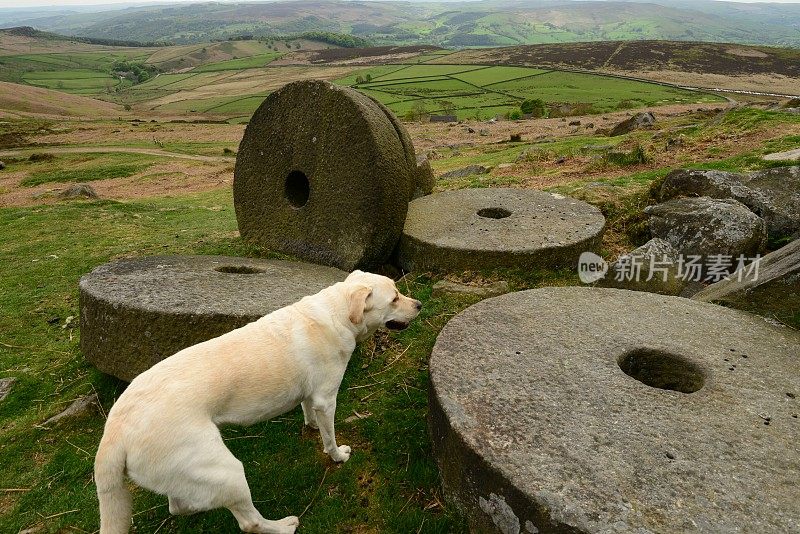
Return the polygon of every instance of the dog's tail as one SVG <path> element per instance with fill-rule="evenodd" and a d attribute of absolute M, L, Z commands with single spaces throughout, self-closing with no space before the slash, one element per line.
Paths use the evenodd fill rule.
<path fill-rule="evenodd" d="M 127 534 L 131 523 L 132 503 L 132 498 L 125 481 L 126 452 L 118 437 L 111 428 L 107 428 L 99 446 L 95 461 L 95 480 L 100 507 L 100 534 Z"/>

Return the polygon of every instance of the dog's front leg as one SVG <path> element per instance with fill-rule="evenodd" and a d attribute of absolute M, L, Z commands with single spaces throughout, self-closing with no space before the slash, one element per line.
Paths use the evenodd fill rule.
<path fill-rule="evenodd" d="M 336 462 L 345 462 L 349 459 L 351 451 L 350 447 L 346 445 L 337 446 L 334 427 L 334 419 L 336 407 L 336 397 L 319 402 L 314 400 L 313 409 L 323 442 L 325 452 Z"/>

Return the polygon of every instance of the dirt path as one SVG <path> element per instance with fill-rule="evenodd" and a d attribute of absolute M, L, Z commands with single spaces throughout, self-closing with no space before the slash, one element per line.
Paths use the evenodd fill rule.
<path fill-rule="evenodd" d="M 108 146 L 83 146 L 81 147 L 38 147 L 33 149 L 17 150 L 8 150 L 0 151 L 0 157 L 17 157 L 29 155 L 35 152 L 45 152 L 53 154 L 71 154 L 94 153 L 131 153 L 207 162 L 227 162 L 231 163 L 235 160 L 231 157 L 217 156 L 209 156 L 177 153 L 156 149 L 151 149 L 132 147 Z"/>

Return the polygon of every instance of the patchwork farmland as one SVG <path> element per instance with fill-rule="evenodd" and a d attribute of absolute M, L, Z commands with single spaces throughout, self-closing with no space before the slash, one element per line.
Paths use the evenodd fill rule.
<path fill-rule="evenodd" d="M 429 114 L 454 114 L 460 119 L 486 119 L 518 110 L 521 102 L 527 99 L 541 99 L 556 113 L 564 115 L 597 113 L 659 105 L 718 102 L 720 97 L 647 82 L 546 68 L 448 62 L 449 56 L 459 57 L 459 53 L 430 47 L 394 53 L 388 46 L 384 56 L 373 57 L 368 68 L 343 61 L 335 48 L 321 50 L 321 43 L 304 40 L 282 42 L 247 40 L 164 47 L 93 47 L 86 45 L 60 53 L 56 45 L 48 52 L 20 54 L 19 45 L 0 50 L 0 80 L 96 98 L 124 106 L 135 112 L 172 116 L 186 114 L 234 122 L 245 122 L 267 95 L 285 83 L 305 78 L 320 78 L 356 88 L 386 105 L 402 118 L 412 119 Z M 149 72 L 144 80 L 133 80 L 118 68 L 121 63 Z"/>
<path fill-rule="evenodd" d="M 563 106 L 567 115 L 574 109 L 595 113 L 657 105 L 720 101 L 719 97 L 656 84 L 590 74 L 509 66 L 411 64 L 380 67 L 358 71 L 336 82 L 354 87 L 377 99 L 399 115 L 411 118 L 415 113 L 454 113 L 461 119 L 480 119 L 505 114 L 519 108 L 520 103 L 527 99 L 541 99 L 552 107 Z"/>

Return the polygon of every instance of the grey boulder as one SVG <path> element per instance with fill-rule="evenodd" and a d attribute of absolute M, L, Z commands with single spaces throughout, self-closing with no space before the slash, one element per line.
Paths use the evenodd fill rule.
<path fill-rule="evenodd" d="M 702 256 L 705 262 L 710 256 L 719 255 L 730 256 L 735 259 L 742 255 L 752 257 L 763 250 L 766 240 L 765 222 L 739 201 L 728 199 L 715 199 L 707 197 L 679 198 L 645 208 L 645 214 L 649 216 L 649 226 L 653 236 L 667 241 L 683 256 Z"/>
<path fill-rule="evenodd" d="M 713 170 L 675 170 L 667 175 L 658 193 L 658 198 L 662 201 L 683 196 L 706 196 L 719 199 L 733 199 L 739 201 L 756 214 L 764 219 L 769 237 L 773 241 L 800 236 L 800 165 L 775 168 L 744 174 Z"/>
<path fill-rule="evenodd" d="M 618 124 L 610 131 L 609 136 L 612 137 L 626 134 L 638 129 L 651 128 L 655 125 L 656 119 L 653 113 L 649 112 L 645 112 L 643 113 L 639 113 Z"/>
<path fill-rule="evenodd" d="M 75 184 L 58 193 L 59 198 L 67 200 L 84 198 L 87 199 L 95 199 L 99 198 L 94 188 L 87 184 Z"/>

